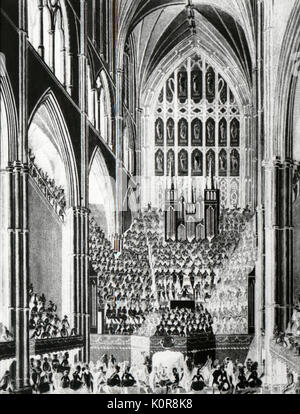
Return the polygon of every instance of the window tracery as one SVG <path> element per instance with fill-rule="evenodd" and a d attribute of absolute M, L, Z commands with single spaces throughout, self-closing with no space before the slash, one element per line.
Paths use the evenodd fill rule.
<path fill-rule="evenodd" d="M 233 207 L 232 202 L 236 205 L 236 201 L 239 197 L 239 177 L 241 177 L 241 158 L 240 154 L 242 142 L 241 137 L 241 112 L 234 94 L 223 76 L 209 63 L 197 54 L 188 59 L 182 64 L 169 76 L 159 94 L 155 105 L 154 128 L 154 143 L 155 177 L 167 177 L 171 174 L 178 177 L 189 177 L 193 180 L 202 178 L 203 181 L 210 173 L 210 162 L 212 166 L 213 174 L 221 192 L 227 191 L 221 197 L 223 207 Z"/>

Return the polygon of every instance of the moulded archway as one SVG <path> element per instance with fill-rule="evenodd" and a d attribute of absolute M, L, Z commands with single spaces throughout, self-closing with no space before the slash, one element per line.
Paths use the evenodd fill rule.
<path fill-rule="evenodd" d="M 28 198 L 29 208 L 29 258 L 30 280 L 38 294 L 44 293 L 47 299 L 57 304 L 59 314 L 63 313 L 71 317 L 74 305 L 73 301 L 74 267 L 73 259 L 74 253 L 74 245 L 73 241 L 76 230 L 74 226 L 74 216 L 73 209 L 79 205 L 79 186 L 77 168 L 73 149 L 68 130 L 61 110 L 55 96 L 49 89 L 42 97 L 36 106 L 30 118 L 28 132 L 28 146 L 31 153 L 28 158 L 29 164 L 29 194 Z"/>
<path fill-rule="evenodd" d="M 11 196 L 10 187 L 9 170 L 15 160 L 17 160 L 17 145 L 18 121 L 16 108 L 9 77 L 6 70 L 5 56 L 0 52 L 0 212 L 1 210 L 0 219 L 0 292 L 1 296 L 0 305 L 0 321 L 11 330 L 10 307 L 13 305 L 11 297 L 11 271 L 9 261 L 10 247 L 9 234 L 8 229 L 11 227 L 10 222 L 10 204 Z"/>
<path fill-rule="evenodd" d="M 108 169 L 100 149 L 97 147 L 94 152 L 90 163 L 89 176 L 89 207 L 92 215 L 105 233 L 108 239 L 112 239 L 115 232 L 115 207 L 114 184 L 114 179 L 109 174 Z"/>

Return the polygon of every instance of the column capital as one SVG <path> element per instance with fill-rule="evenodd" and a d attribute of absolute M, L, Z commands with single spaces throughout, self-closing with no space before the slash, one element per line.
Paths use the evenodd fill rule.
<path fill-rule="evenodd" d="M 79 214 L 83 215 L 87 215 L 90 214 L 90 210 L 88 208 L 80 206 L 75 206 L 77 207 L 73 207 L 73 212 Z"/>
<path fill-rule="evenodd" d="M 262 161 L 262 166 L 267 170 L 271 170 L 275 168 L 279 168 L 282 164 L 280 159 L 279 157 L 275 157 L 271 159 L 266 159 Z"/>
<path fill-rule="evenodd" d="M 20 172 L 24 172 L 22 173 L 28 174 L 29 173 L 29 169 L 28 164 L 25 164 L 19 161 L 14 161 L 11 165 L 7 167 L 11 171 L 15 173 Z"/>

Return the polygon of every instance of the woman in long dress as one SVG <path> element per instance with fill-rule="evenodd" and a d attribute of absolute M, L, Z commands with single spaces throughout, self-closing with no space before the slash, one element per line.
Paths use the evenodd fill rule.
<path fill-rule="evenodd" d="M 73 374 L 73 378 L 70 384 L 72 390 L 76 391 L 80 389 L 82 387 L 83 383 L 82 378 L 81 367 L 79 366 L 77 366 L 75 371 Z"/>
<path fill-rule="evenodd" d="M 107 381 L 107 385 L 111 387 L 115 387 L 115 386 L 119 387 L 121 384 L 120 375 L 119 377 L 120 367 L 116 365 L 113 373 Z"/>
<path fill-rule="evenodd" d="M 125 371 L 122 377 L 122 386 L 125 387 L 132 387 L 136 382 L 136 381 L 133 376 L 130 372 L 130 367 L 126 367 Z"/>
<path fill-rule="evenodd" d="M 106 375 L 103 367 L 100 367 L 97 380 L 97 393 L 99 393 L 99 394 L 103 392 L 103 387 L 106 385 L 107 381 Z"/>
<path fill-rule="evenodd" d="M 194 391 L 201 391 L 205 388 L 206 384 L 205 385 L 204 379 L 201 373 L 201 369 L 199 368 L 197 371 L 197 373 L 192 379 L 191 389 Z"/>

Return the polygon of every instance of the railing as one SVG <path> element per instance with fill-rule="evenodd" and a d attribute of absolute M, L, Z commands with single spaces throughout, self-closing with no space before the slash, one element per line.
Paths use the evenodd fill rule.
<path fill-rule="evenodd" d="M 288 367 L 296 372 L 300 375 L 300 347 L 299 345 L 293 348 L 288 348 L 284 346 L 281 344 L 276 343 L 276 339 L 271 339 L 270 344 L 270 350 L 273 357 L 277 358 L 287 365 Z M 300 336 L 299 338 L 299 344 L 300 342 Z"/>
<path fill-rule="evenodd" d="M 30 162 L 30 166 L 29 171 L 31 176 L 46 199 L 60 219 L 63 221 L 65 220 L 66 210 L 66 200 L 64 192 L 64 189 L 60 188 L 55 185 L 54 180 L 48 179 L 44 172 L 40 168 L 35 165 L 33 161 L 33 157 L 31 155 Z"/>
<path fill-rule="evenodd" d="M 42 355 L 56 352 L 67 351 L 82 348 L 84 343 L 82 336 L 73 336 L 75 337 L 57 338 L 53 338 L 45 340 L 30 340 L 30 355 Z M 0 343 L 0 360 L 13 359 L 15 356 L 16 351 L 15 342 L 13 341 L 11 342 Z"/>
<path fill-rule="evenodd" d="M 15 342 L 13 341 L 9 341 L 11 342 L 0 342 L 0 360 L 2 360 L 13 359 L 15 356 Z"/>

